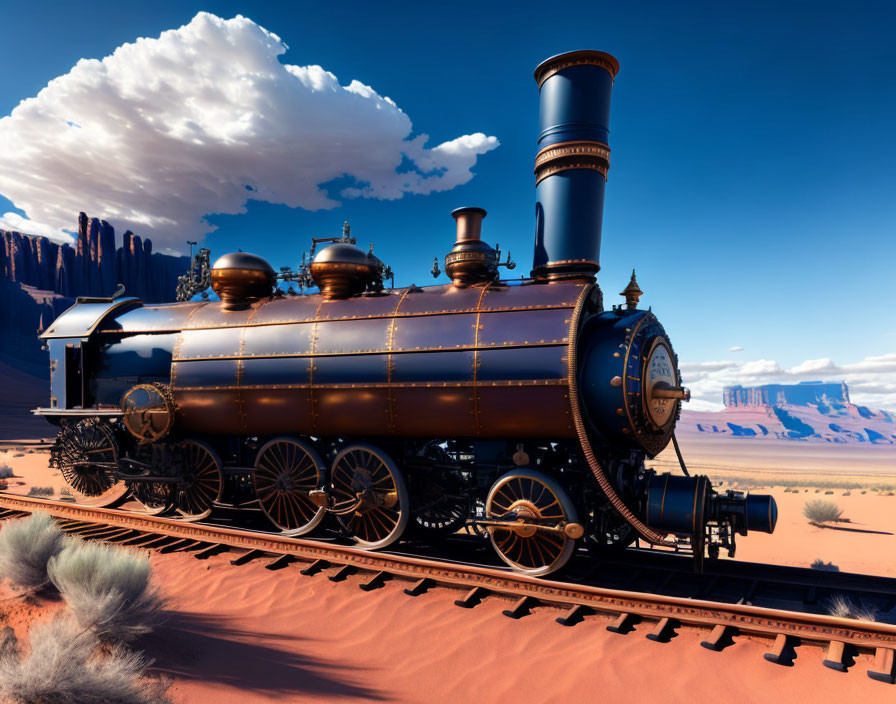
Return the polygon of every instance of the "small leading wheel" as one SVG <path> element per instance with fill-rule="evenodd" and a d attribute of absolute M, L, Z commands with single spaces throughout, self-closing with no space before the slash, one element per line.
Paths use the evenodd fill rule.
<path fill-rule="evenodd" d="M 638 535 L 633 526 L 627 521 L 611 506 L 608 505 L 602 508 L 596 523 L 598 527 L 594 534 L 589 536 L 598 549 L 615 550 L 623 550 L 636 541 Z"/>
<path fill-rule="evenodd" d="M 390 545 L 399 539 L 407 526 L 409 514 L 409 500 L 405 481 L 392 459 L 380 449 L 368 444 L 355 444 L 344 448 L 334 459 L 331 473 L 332 509 L 345 529 L 350 532 L 360 547 L 367 549 L 378 549 Z"/>
<path fill-rule="evenodd" d="M 309 499 L 309 492 L 321 488 L 323 463 L 313 447 L 299 440 L 287 437 L 278 437 L 268 442 L 259 450 L 255 463 L 253 482 L 260 506 L 269 519 L 286 535 L 297 536 L 310 532 L 320 523 L 326 512 L 326 506 L 318 507 Z"/>
<path fill-rule="evenodd" d="M 147 515 L 156 516 L 170 510 L 172 503 L 171 488 L 172 484 L 164 482 L 133 482 L 131 492 L 135 500 L 140 504 Z"/>
<path fill-rule="evenodd" d="M 73 423 L 64 424 L 51 453 L 52 464 L 60 470 L 77 503 L 97 507 L 106 507 L 114 505 L 124 497 L 129 487 L 115 475 L 118 468 L 118 448 L 113 434 L 107 424 L 97 419 L 86 419 Z"/>
<path fill-rule="evenodd" d="M 220 500 L 223 488 L 220 459 L 214 450 L 206 443 L 196 440 L 185 440 L 174 448 L 179 453 L 183 483 L 177 486 L 174 498 L 175 508 L 184 521 L 197 521 L 206 517 L 211 513 L 214 503 Z"/>
<path fill-rule="evenodd" d="M 410 490 L 414 507 L 411 525 L 419 533 L 432 536 L 450 535 L 464 527 L 471 512 L 469 500 L 465 492 L 462 479 L 451 474 L 433 478 L 433 472 L 422 472 L 415 476 L 410 477 Z"/>
<path fill-rule="evenodd" d="M 507 527 L 490 525 L 488 529 L 491 541 L 502 560 L 516 570 L 534 576 L 550 574 L 564 566 L 574 552 L 576 540 L 569 535 L 580 537 L 582 531 L 575 508 L 567 493 L 554 479 L 536 470 L 522 469 L 512 471 L 499 478 L 489 492 L 485 507 L 486 519 L 508 519 L 515 522 Z"/>

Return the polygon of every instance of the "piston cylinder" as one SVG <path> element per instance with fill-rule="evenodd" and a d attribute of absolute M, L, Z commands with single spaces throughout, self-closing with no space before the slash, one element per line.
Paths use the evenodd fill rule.
<path fill-rule="evenodd" d="M 539 151 L 535 163 L 536 193 L 536 236 L 532 276 L 543 279 L 576 278 L 592 279 L 598 270 L 606 179 L 609 166 L 608 127 L 611 88 L 619 66 L 612 55 L 596 51 L 577 51 L 552 57 L 539 65 L 534 74 L 540 90 L 540 122 Z"/>

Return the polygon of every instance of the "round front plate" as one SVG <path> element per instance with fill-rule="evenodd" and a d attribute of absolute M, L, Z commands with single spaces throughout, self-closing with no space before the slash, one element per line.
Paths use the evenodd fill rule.
<path fill-rule="evenodd" d="M 677 402 L 675 399 L 655 397 L 653 392 L 657 385 L 662 383 L 673 387 L 677 385 L 677 381 L 671 352 L 663 340 L 657 340 L 652 349 L 647 359 L 644 372 L 646 381 L 644 398 L 647 411 L 650 419 L 657 428 L 664 428 L 674 416 Z"/>

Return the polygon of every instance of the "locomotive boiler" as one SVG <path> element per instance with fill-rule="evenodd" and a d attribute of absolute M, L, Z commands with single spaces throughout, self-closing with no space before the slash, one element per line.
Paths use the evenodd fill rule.
<path fill-rule="evenodd" d="M 347 231 L 317 252 L 299 276 L 317 292 L 284 293 L 270 264 L 244 251 L 221 256 L 210 273 L 219 300 L 146 305 L 134 298 L 80 299 L 44 332 L 51 358 L 51 405 L 35 411 L 61 427 L 52 456 L 79 502 L 109 506 L 132 498 L 146 511 L 200 521 L 222 504 L 261 509 L 277 531 L 296 537 L 329 526 L 369 549 L 384 548 L 407 536 L 450 534 L 466 528 L 483 535 L 510 567 L 538 576 L 560 569 L 574 553 L 626 547 L 636 540 L 692 553 L 698 563 L 726 548 L 733 555 L 736 534 L 774 531 L 777 509 L 771 496 L 716 491 L 705 476 L 659 474 L 644 465 L 672 440 L 681 402 L 688 400 L 671 342 L 655 314 L 638 306 L 642 293 L 633 274 L 623 304 L 606 309 L 597 282 L 605 185 L 609 163 L 608 130 L 610 94 L 619 63 L 606 52 L 580 51 L 552 57 L 537 67 L 541 126 L 535 163 L 536 219 L 532 275 L 502 281 L 500 254 L 481 239 L 484 209 L 456 209 L 456 241 L 443 263 L 451 284 L 386 288 L 387 268 L 376 256 L 357 247 Z"/>

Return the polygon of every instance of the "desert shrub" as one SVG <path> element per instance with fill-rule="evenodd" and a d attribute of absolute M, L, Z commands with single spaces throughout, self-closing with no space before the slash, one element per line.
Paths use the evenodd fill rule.
<path fill-rule="evenodd" d="M 810 567 L 816 570 L 837 572 L 839 571 L 839 567 L 831 562 L 825 563 L 821 558 L 816 558 L 813 562 Z"/>
<path fill-rule="evenodd" d="M 4 701 L 25 704 L 161 704 L 169 701 L 160 682 L 151 682 L 143 679 L 145 669 L 150 663 L 142 654 L 129 651 L 121 646 L 113 646 L 106 655 L 98 654 L 98 641 L 93 633 L 81 629 L 69 618 L 58 618 L 53 621 L 34 624 L 29 631 L 29 652 L 24 656 L 11 628 L 6 628 L 0 644 L 0 695 Z"/>
<path fill-rule="evenodd" d="M 827 607 L 830 615 L 867 621 L 876 621 L 875 613 L 872 610 L 853 604 L 851 600 L 842 595 L 835 595 L 829 601 Z"/>
<path fill-rule="evenodd" d="M 827 490 L 823 493 L 826 495 L 832 495 L 834 494 L 833 490 Z"/>
<path fill-rule="evenodd" d="M 48 568 L 49 578 L 63 596 L 81 627 L 92 629 L 102 641 L 129 642 L 150 631 L 161 618 L 163 601 L 157 590 L 150 585 L 151 570 L 148 557 L 135 551 L 97 543 L 76 543 L 67 547 L 50 561 Z"/>
<path fill-rule="evenodd" d="M 43 497 L 54 496 L 55 490 L 51 487 L 31 487 L 28 492 L 27 496 Z"/>
<path fill-rule="evenodd" d="M 849 491 L 845 491 L 843 494 L 844 497 L 851 496 L 851 492 Z"/>
<path fill-rule="evenodd" d="M 818 524 L 837 521 L 841 519 L 842 511 L 835 503 L 828 501 L 818 499 L 807 501 L 802 510 L 804 516 L 812 523 Z"/>
<path fill-rule="evenodd" d="M 0 464 L 0 479 L 7 479 L 13 477 L 14 473 L 12 469 L 9 465 L 5 464 Z"/>
<path fill-rule="evenodd" d="M 7 522 L 0 533 L 0 575 L 28 591 L 36 591 L 48 583 L 47 565 L 49 560 L 63 549 L 65 538 L 57 525 L 47 513 L 36 512 L 27 518 Z"/>

